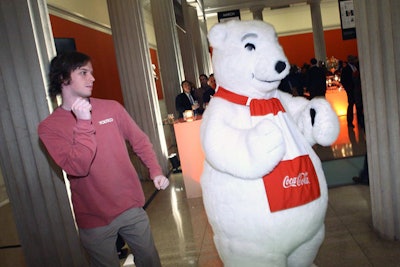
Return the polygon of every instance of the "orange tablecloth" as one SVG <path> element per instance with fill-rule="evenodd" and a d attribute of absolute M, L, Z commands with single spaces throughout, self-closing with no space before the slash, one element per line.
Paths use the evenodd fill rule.
<path fill-rule="evenodd" d="M 327 89 L 325 97 L 330 103 L 338 116 L 342 116 L 347 114 L 347 108 L 348 104 L 346 91 L 345 91 L 343 87 L 337 88 L 339 87 L 332 87 Z"/>
<path fill-rule="evenodd" d="M 203 169 L 204 157 L 204 153 L 201 147 L 200 138 L 200 131 L 201 119 L 200 119 L 189 122 L 185 122 L 181 121 L 174 123 L 174 127 L 178 150 L 181 166 L 186 192 L 187 198 L 201 197 L 202 193 L 200 183 L 200 177 L 202 173 Z"/>

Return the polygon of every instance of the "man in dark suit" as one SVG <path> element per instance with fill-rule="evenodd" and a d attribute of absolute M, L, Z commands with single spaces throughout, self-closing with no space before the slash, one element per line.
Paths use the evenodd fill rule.
<path fill-rule="evenodd" d="M 183 90 L 183 92 L 178 95 L 175 100 L 175 106 L 178 113 L 178 118 L 183 118 L 183 112 L 186 110 L 192 110 L 195 112 L 199 107 L 197 100 L 194 95 L 192 90 L 192 86 L 190 82 L 186 80 L 182 81 L 181 86 Z"/>
<path fill-rule="evenodd" d="M 317 96 L 321 96 L 325 97 L 326 89 L 326 73 L 324 69 L 324 68 L 317 66 L 317 61 L 314 57 L 310 60 L 311 66 L 308 71 L 307 78 L 307 88 L 310 94 L 310 99 L 311 99 Z"/>
<path fill-rule="evenodd" d="M 348 127 L 354 128 L 353 121 L 354 114 L 353 110 L 355 104 L 357 115 L 357 121 L 360 127 L 364 128 L 364 121 L 362 100 L 361 91 L 361 87 L 359 71 L 356 64 L 354 56 L 350 55 L 348 57 L 348 62 L 343 62 L 343 68 L 341 74 L 341 82 L 347 94 L 348 102 L 347 115 L 347 119 Z"/>
<path fill-rule="evenodd" d="M 347 122 L 349 127 L 354 127 L 353 123 L 353 108 L 355 104 L 354 93 L 354 84 L 353 80 L 352 73 L 353 72 L 351 68 L 348 64 L 349 63 L 345 61 L 344 63 L 343 61 L 343 68 L 341 74 L 341 83 L 343 86 L 346 92 L 348 101 L 347 116 Z"/>

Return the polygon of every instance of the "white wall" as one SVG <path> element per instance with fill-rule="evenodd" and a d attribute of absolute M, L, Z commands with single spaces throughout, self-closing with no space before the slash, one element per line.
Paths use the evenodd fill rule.
<path fill-rule="evenodd" d="M 268 8 L 263 10 L 263 20 L 272 24 L 277 32 L 279 36 L 296 34 L 308 32 L 312 32 L 312 23 L 311 19 L 310 6 L 304 3 L 293 6 L 294 7 L 272 10 Z M 321 2 L 321 13 L 324 30 L 340 28 L 340 20 L 338 2 L 336 1 Z M 206 16 L 208 30 L 219 21 L 216 16 Z M 241 20 L 253 20 L 253 14 L 248 10 L 241 10 Z"/>
<path fill-rule="evenodd" d="M 107 0 L 67 0 L 69 1 L 61 0 L 47 0 L 48 5 L 54 6 L 61 9 L 68 11 L 75 14 L 97 22 L 106 25 L 110 26 L 110 23 L 107 5 Z"/>
<path fill-rule="evenodd" d="M 49 13 L 85 26 L 111 34 L 111 29 L 108 11 L 107 2 L 106 0 L 67 0 L 69 1 L 61 0 L 49 0 L 47 1 Z M 144 10 L 144 16 L 146 33 L 150 47 L 156 47 L 156 42 L 153 23 L 150 11 L 148 10 Z"/>
<path fill-rule="evenodd" d="M 103 31 L 107 31 L 111 33 L 110 21 L 107 9 L 107 0 L 67 0 L 48 0 L 49 12 L 51 14 L 59 16 L 98 30 L 103 30 L 98 28 L 99 25 L 104 26 Z M 309 5 L 305 4 L 298 4 L 289 8 L 271 10 L 267 8 L 263 10 L 263 20 L 273 24 L 279 36 L 296 34 L 308 32 L 312 32 L 312 27 L 310 9 Z M 321 6 L 322 21 L 325 30 L 340 28 L 340 21 L 338 3 L 337 1 L 322 1 Z M 146 33 L 150 46 L 156 47 L 156 42 L 151 12 L 147 4 L 144 13 Z M 207 15 L 207 26 L 208 30 L 218 22 L 216 14 L 212 15 Z M 254 15 L 248 10 L 241 10 L 241 20 L 252 20 Z"/>

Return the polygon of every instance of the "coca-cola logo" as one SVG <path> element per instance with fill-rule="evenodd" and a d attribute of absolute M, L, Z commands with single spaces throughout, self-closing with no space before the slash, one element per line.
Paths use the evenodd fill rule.
<path fill-rule="evenodd" d="M 299 187 L 305 185 L 310 184 L 310 182 L 308 176 L 308 172 L 300 172 L 297 177 L 289 177 L 289 175 L 286 176 L 283 180 L 283 187 L 286 188 L 295 187 Z"/>

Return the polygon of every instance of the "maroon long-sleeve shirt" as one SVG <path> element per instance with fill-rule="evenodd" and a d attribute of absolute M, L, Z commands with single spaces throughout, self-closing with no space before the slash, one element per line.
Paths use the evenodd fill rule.
<path fill-rule="evenodd" d="M 131 162 L 126 144 L 128 140 L 134 151 L 149 169 L 151 179 L 163 173 L 157 161 L 152 145 L 145 133 L 141 130 L 122 106 L 117 101 L 90 98 L 92 109 L 92 120 L 77 120 L 71 111 L 67 111 L 58 107 L 52 114 L 39 124 L 38 130 L 39 136 L 53 159 L 68 175 L 71 188 L 73 205 L 78 228 L 92 228 L 107 225 L 116 217 L 123 212 L 133 207 L 143 207 L 145 199 L 138 175 Z"/>

